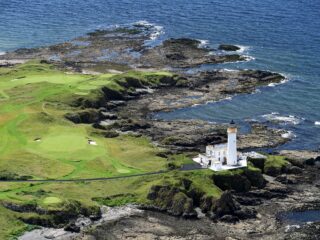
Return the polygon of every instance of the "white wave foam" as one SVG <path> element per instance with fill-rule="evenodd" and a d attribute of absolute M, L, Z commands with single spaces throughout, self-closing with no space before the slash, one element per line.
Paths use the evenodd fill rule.
<path fill-rule="evenodd" d="M 5 55 L 7 53 L 5 52 L 0 51 L 0 56 L 3 55 Z"/>
<path fill-rule="evenodd" d="M 306 119 L 302 118 L 292 115 L 283 116 L 281 115 L 277 112 L 272 112 L 274 113 L 262 115 L 262 117 L 269 121 L 274 122 L 285 124 L 291 124 L 295 125 L 299 124 Z"/>
<path fill-rule="evenodd" d="M 164 34 L 164 32 L 163 27 L 158 25 L 154 25 L 154 32 L 150 35 L 150 39 L 153 40 L 157 39 L 157 38 L 163 34 Z"/>
<path fill-rule="evenodd" d="M 245 122 L 253 123 L 257 123 L 260 121 L 254 118 L 248 118 L 250 119 L 245 119 Z"/>
<path fill-rule="evenodd" d="M 254 61 L 255 59 L 256 58 L 248 55 L 243 55 L 244 58 L 245 56 L 245 61 Z"/>
<path fill-rule="evenodd" d="M 134 23 L 134 25 L 138 25 L 147 27 L 152 29 L 152 31 L 150 35 L 150 40 L 155 40 L 164 33 L 163 27 L 159 25 L 156 25 L 144 20 L 140 20 L 142 21 L 138 21 Z"/>
<path fill-rule="evenodd" d="M 282 139 L 283 138 L 290 139 L 297 137 L 296 136 L 292 131 L 288 131 L 285 133 L 281 134 Z"/>
<path fill-rule="evenodd" d="M 201 42 L 199 43 L 198 47 L 201 48 L 207 48 L 209 44 L 209 40 L 206 40 L 196 39 Z M 210 55 L 210 52 L 209 53 Z"/>
<path fill-rule="evenodd" d="M 257 94 L 261 93 L 261 90 L 260 89 L 256 89 L 252 94 Z"/>
<path fill-rule="evenodd" d="M 135 21 L 134 25 L 138 25 L 148 27 L 150 27 L 154 25 L 149 22 L 145 20 L 141 20 L 136 22 Z"/>
<path fill-rule="evenodd" d="M 284 84 L 290 80 L 286 77 L 285 78 L 285 79 L 278 83 L 272 83 L 268 84 L 268 87 L 274 87 L 279 85 Z"/>
<path fill-rule="evenodd" d="M 315 121 L 314 124 L 318 126 L 320 126 L 320 121 Z"/>
<path fill-rule="evenodd" d="M 248 51 L 250 47 L 246 46 L 239 45 L 235 45 L 240 48 L 240 49 L 235 52 L 242 53 L 247 52 Z"/>

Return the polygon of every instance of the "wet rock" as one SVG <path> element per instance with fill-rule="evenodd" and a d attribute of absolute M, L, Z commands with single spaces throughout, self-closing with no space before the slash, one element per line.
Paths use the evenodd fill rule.
<path fill-rule="evenodd" d="M 221 44 L 218 48 L 219 50 L 230 51 L 235 51 L 240 50 L 240 47 L 233 45 L 225 44 Z"/>

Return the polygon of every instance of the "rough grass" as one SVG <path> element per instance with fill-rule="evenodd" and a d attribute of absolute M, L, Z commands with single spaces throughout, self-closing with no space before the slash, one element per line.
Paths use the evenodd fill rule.
<path fill-rule="evenodd" d="M 106 74 L 96 76 L 64 73 L 47 64 L 40 64 L 37 60 L 12 68 L 0 68 L 0 172 L 5 171 L 14 176 L 30 176 L 35 179 L 65 179 L 105 177 L 126 175 L 163 170 L 167 167 L 167 160 L 156 155 L 161 151 L 154 146 L 144 137 L 121 136 L 116 138 L 105 138 L 94 133 L 91 126 L 82 124 L 76 125 L 64 119 L 63 115 L 76 109 L 65 103 L 79 95 L 95 98 L 94 91 L 104 87 L 119 91 L 124 90 L 127 79 L 133 84 L 140 82 L 147 85 L 159 84 L 163 77 L 171 76 L 171 73 L 161 72 L 152 73 L 132 72 L 118 75 Z M 104 203 L 112 206 L 125 204 L 129 202 L 145 203 L 147 194 L 152 185 L 176 182 L 183 177 L 190 177 L 195 185 L 213 196 L 219 196 L 220 190 L 212 184 L 208 172 L 204 171 L 198 172 L 187 173 L 174 172 L 164 174 L 106 181 L 86 182 L 38 183 L 0 183 L 0 239 L 11 239 L 32 228 L 18 220 L 19 213 L 13 212 L 2 207 L 1 201 L 9 201 L 17 203 L 34 203 L 44 208 L 58 207 L 61 202 L 72 200 L 77 200 L 88 206 Z M 190 158 L 182 155 L 176 155 L 171 160 L 179 165 L 190 162 Z M 98 145 L 88 145 L 88 139 L 95 141 Z"/>
<path fill-rule="evenodd" d="M 49 205 L 62 203 L 62 200 L 60 198 L 56 197 L 47 197 L 43 200 L 43 204 Z"/>
<path fill-rule="evenodd" d="M 269 168 L 272 167 L 277 168 L 281 168 L 285 166 L 290 162 L 286 161 L 284 156 L 272 155 L 268 155 L 268 156 L 265 163 L 265 168 Z"/>

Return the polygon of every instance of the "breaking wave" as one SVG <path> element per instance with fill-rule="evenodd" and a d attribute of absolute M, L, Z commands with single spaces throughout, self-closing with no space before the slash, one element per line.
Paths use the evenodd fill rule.
<path fill-rule="evenodd" d="M 291 115 L 281 115 L 277 112 L 272 112 L 274 113 L 262 115 L 263 118 L 269 121 L 286 125 L 289 124 L 295 125 L 299 124 L 306 119 L 302 118 L 301 118 L 297 116 Z"/>
<path fill-rule="evenodd" d="M 248 50 L 251 48 L 249 46 L 235 45 L 240 48 L 240 49 L 235 52 L 241 53 L 248 52 Z"/>
<path fill-rule="evenodd" d="M 150 28 L 151 29 L 150 40 L 156 40 L 157 38 L 165 33 L 164 30 L 163 26 L 153 24 L 147 21 L 143 20 L 133 23 L 135 24 L 132 25 L 138 25 Z"/>
<path fill-rule="evenodd" d="M 209 40 L 206 40 L 196 39 L 201 42 L 199 43 L 198 47 L 201 48 L 208 48 L 209 46 Z"/>
<path fill-rule="evenodd" d="M 296 136 L 292 131 L 288 131 L 285 133 L 281 134 L 282 139 L 283 138 L 292 139 L 296 137 Z"/>

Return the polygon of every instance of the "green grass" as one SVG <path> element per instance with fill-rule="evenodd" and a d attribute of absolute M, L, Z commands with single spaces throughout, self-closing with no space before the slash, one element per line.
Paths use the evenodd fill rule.
<path fill-rule="evenodd" d="M 75 107 L 71 107 L 69 103 L 80 97 L 95 98 L 102 87 L 106 87 L 116 91 L 132 91 L 132 85 L 158 85 L 164 78 L 173 75 L 166 72 L 130 72 L 118 75 L 110 74 L 104 74 L 96 76 L 65 73 L 48 64 L 41 64 L 35 60 L 25 64 L 10 68 L 0 68 L 0 172 L 6 172 L 10 176 L 30 176 L 34 179 L 70 179 L 106 177 L 128 175 L 162 170 L 167 168 L 168 160 L 157 155 L 162 151 L 151 144 L 147 138 L 124 135 L 114 138 L 105 138 L 89 125 L 72 123 L 63 117 L 66 113 L 80 110 Z M 211 183 L 210 172 L 204 171 L 199 172 L 195 171 L 190 173 L 172 172 L 164 174 L 107 181 L 85 182 L 40 183 L 33 184 L 25 183 L 0 183 L 0 239 L 13 239 L 24 231 L 29 230 L 34 226 L 29 226 L 18 220 L 19 213 L 13 212 L 3 207 L 1 201 L 7 201 L 21 204 L 34 203 L 44 208 L 58 208 L 64 202 L 70 200 L 77 200 L 88 206 L 95 206 L 103 203 L 112 206 L 125 204 L 131 202 L 144 203 L 148 202 L 146 196 L 151 186 L 167 183 L 177 183 L 181 178 L 186 177 L 190 178 L 195 186 L 204 191 L 209 195 L 218 197 L 221 191 Z M 171 157 L 169 161 L 179 165 L 191 162 L 190 158 L 184 155 L 176 155 Z M 89 139 L 95 141 L 97 145 L 88 144 Z"/>
<path fill-rule="evenodd" d="M 56 197 L 47 197 L 43 200 L 43 204 L 48 205 L 57 204 L 62 203 L 62 200 L 60 198 Z"/>
<path fill-rule="evenodd" d="M 277 168 L 281 168 L 287 165 L 289 162 L 285 160 L 285 157 L 276 155 L 268 155 L 267 159 L 265 163 L 265 168 L 273 167 Z"/>
<path fill-rule="evenodd" d="M 92 90 L 101 88 L 103 86 L 119 90 L 123 88 L 116 82 L 127 75 L 144 77 L 143 73 L 136 73 L 131 72 L 126 75 L 115 76 L 114 74 L 106 74 L 95 76 L 64 73 L 47 64 L 40 64 L 34 61 L 11 69 L 1 69 L 0 76 L 0 91 L 4 97 L 0 103 L 0 134 L 1 138 L 0 153 L 1 158 L 0 165 L 0 171 L 5 170 L 20 175 L 29 175 L 36 179 L 103 177 L 140 173 L 164 169 L 166 165 L 166 160 L 155 155 L 160 151 L 154 147 L 144 138 L 133 138 L 129 136 L 123 136 L 113 139 L 107 139 L 101 136 L 92 134 L 93 130 L 89 125 L 76 125 L 64 119 L 63 115 L 73 109 L 62 101 L 67 98 L 74 98 L 81 90 L 83 94 L 90 95 Z M 145 78 L 158 75 L 164 75 L 168 73 L 147 73 Z M 89 139 L 96 142 L 97 146 L 88 144 Z"/>

